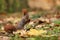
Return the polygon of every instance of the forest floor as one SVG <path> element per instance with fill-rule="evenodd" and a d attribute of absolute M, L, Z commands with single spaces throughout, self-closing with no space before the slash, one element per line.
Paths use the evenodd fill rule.
<path fill-rule="evenodd" d="M 16 22 L 17 23 L 21 20 L 22 14 L 18 13 L 20 14 L 15 13 L 17 14 L 8 14 L 7 16 L 5 15 L 1 15 L 0 18 L 0 28 L 1 26 L 0 31 L 0 40 L 60 40 L 60 17 L 59 19 L 58 15 L 54 17 L 51 17 L 51 14 L 50 17 L 48 13 L 47 17 L 41 17 L 38 15 L 33 15 L 32 19 L 31 17 L 32 20 L 24 26 L 26 30 L 30 28 L 31 29 L 27 31 L 23 30 L 18 30 L 15 32 L 13 33 L 16 35 L 13 36 L 9 34 L 9 35 L 4 34 L 7 32 L 4 31 L 4 27 L 3 24 L 9 21 L 11 21 L 14 26 L 17 26 Z M 21 37 L 22 35 L 23 37 L 24 38 Z M 58 17 L 58 18 L 57 19 L 57 17 Z M 22 34 L 19 34 L 20 33 Z"/>

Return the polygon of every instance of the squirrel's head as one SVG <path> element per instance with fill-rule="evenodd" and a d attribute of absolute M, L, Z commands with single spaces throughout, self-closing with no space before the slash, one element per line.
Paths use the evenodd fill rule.
<path fill-rule="evenodd" d="M 25 16 L 27 13 L 27 9 L 22 9 L 22 12 Z"/>

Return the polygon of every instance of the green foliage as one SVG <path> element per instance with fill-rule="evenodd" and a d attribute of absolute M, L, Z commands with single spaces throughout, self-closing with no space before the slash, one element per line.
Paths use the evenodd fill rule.
<path fill-rule="evenodd" d="M 0 25 L 0 31 L 1 29 L 1 23 Z"/>
<path fill-rule="evenodd" d="M 37 13 L 34 15 L 32 15 L 31 19 L 36 19 L 42 16 L 41 13 Z"/>
<path fill-rule="evenodd" d="M 60 6 L 56 6 L 56 10 L 60 11 L 58 10 L 60 10 Z"/>
<path fill-rule="evenodd" d="M 56 11 L 54 11 L 58 13 L 56 14 L 60 13 L 60 5 L 57 5 L 55 8 Z"/>
<path fill-rule="evenodd" d="M 9 13 L 13 12 L 13 10 L 11 6 L 8 11 Z"/>
<path fill-rule="evenodd" d="M 16 36 L 11 37 L 11 40 L 22 40 L 19 36 L 19 34 L 14 35 Z"/>
<path fill-rule="evenodd" d="M 36 38 L 35 36 L 35 40 L 42 40 L 42 37 L 37 36 Z"/>
<path fill-rule="evenodd" d="M 35 38 L 27 38 L 27 40 L 35 40 Z"/>
<path fill-rule="evenodd" d="M 42 37 L 39 36 L 35 37 L 28 38 L 25 40 L 58 40 L 58 37 L 56 36 L 46 37 Z"/>
<path fill-rule="evenodd" d="M 56 24 L 60 24 L 60 20 L 57 20 L 53 22 Z"/>
<path fill-rule="evenodd" d="M 40 15 L 36 14 L 38 15 L 33 15 L 32 19 L 35 19 L 40 17 Z"/>
<path fill-rule="evenodd" d="M 6 8 L 4 1 L 5 0 L 0 0 L 0 12 L 4 12 Z"/>
<path fill-rule="evenodd" d="M 38 37 L 34 37 L 26 38 L 26 40 L 54 40 L 58 40 L 58 37 L 56 36 L 47 37 L 43 37 L 37 36 Z M 11 40 L 22 40 L 24 39 L 25 40 L 24 38 L 22 39 L 22 38 L 18 39 L 19 38 L 15 39 L 17 38 Z"/>

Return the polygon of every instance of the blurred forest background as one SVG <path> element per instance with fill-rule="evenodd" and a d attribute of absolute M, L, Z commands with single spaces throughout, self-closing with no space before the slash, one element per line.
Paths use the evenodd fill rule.
<path fill-rule="evenodd" d="M 13 12 L 17 12 L 21 11 L 22 8 L 28 8 L 27 1 L 28 0 L 0 0 L 0 12 L 9 12 L 9 13 Z"/>
<path fill-rule="evenodd" d="M 60 7 L 60 0 L 0 0 L 0 13 L 3 12 L 13 13 L 14 12 L 19 12 L 23 9 L 21 8 L 25 8 L 29 10 L 33 9 L 37 9 L 40 10 L 44 9 L 47 10 L 45 9 L 50 10 L 56 10 L 56 7 L 59 11 Z"/>

